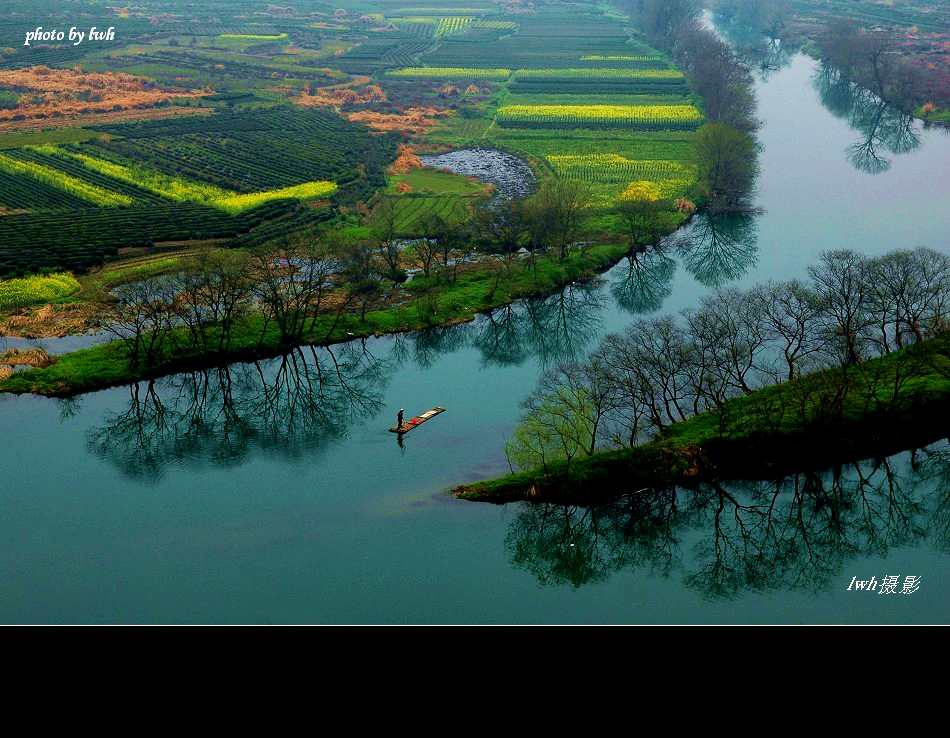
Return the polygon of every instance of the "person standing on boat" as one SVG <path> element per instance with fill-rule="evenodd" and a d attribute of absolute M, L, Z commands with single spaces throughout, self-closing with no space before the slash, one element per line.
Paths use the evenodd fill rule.
<path fill-rule="evenodd" d="M 404 409 L 399 409 L 397 416 L 397 426 L 396 424 L 397 429 L 401 429 L 403 425 Z"/>

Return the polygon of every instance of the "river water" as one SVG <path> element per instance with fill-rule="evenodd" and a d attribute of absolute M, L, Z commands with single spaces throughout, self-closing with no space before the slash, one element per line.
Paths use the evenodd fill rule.
<path fill-rule="evenodd" d="M 642 313 L 683 309 L 717 286 L 800 276 L 824 249 L 847 247 L 874 254 L 900 247 L 950 248 L 950 139 L 939 130 L 873 125 L 864 111 L 849 110 L 839 91 L 816 84 L 815 62 L 799 55 L 758 85 L 763 146 L 759 217 L 694 226 L 690 250 L 669 249 L 632 269 L 621 263 L 596 284 L 504 310 L 467 326 L 297 353 L 282 360 L 90 394 L 69 402 L 0 395 L 0 541 L 0 622 L 947 622 L 950 598 L 945 579 L 950 523 L 950 452 L 945 445 L 833 473 L 761 485 L 722 485 L 724 490 L 630 499 L 598 512 L 522 505 L 499 507 L 454 501 L 444 493 L 452 484 L 506 471 L 503 443 L 544 365 L 582 354 Z M 846 590 L 851 581 L 890 575 L 923 577 L 913 594 L 885 596 Z M 398 442 L 387 430 L 401 406 L 411 415 L 436 405 L 449 410 Z"/>

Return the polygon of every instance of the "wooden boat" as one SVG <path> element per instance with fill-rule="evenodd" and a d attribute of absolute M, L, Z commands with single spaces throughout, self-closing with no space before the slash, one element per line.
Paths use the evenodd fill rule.
<path fill-rule="evenodd" d="M 446 411 L 443 407 L 437 406 L 417 416 L 411 418 L 407 421 L 404 421 L 401 426 L 394 426 L 389 429 L 389 432 L 401 434 L 407 433 L 421 425 L 436 416 Z"/>

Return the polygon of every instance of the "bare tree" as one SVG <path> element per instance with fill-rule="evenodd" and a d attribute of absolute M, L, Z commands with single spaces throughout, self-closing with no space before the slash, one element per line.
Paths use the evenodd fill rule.
<path fill-rule="evenodd" d="M 223 353 L 229 349 L 234 328 L 237 323 L 249 314 L 252 304 L 252 287 L 248 268 L 249 258 L 243 251 L 204 252 L 194 259 L 194 263 L 175 279 L 177 296 L 175 303 L 176 318 L 190 333 L 193 347 L 205 353 Z"/>
<path fill-rule="evenodd" d="M 253 292 L 268 322 L 272 322 L 278 327 L 281 344 L 300 343 L 308 329 L 313 327 L 329 286 L 329 278 L 339 267 L 336 257 L 329 245 L 319 242 L 304 241 L 273 248 L 262 249 L 254 254 L 251 260 L 251 275 L 254 284 Z"/>
<path fill-rule="evenodd" d="M 847 249 L 822 253 L 818 265 L 809 268 L 809 273 L 821 303 L 821 320 L 831 345 L 837 345 L 843 362 L 847 364 L 855 364 L 861 361 L 863 355 L 861 338 L 871 322 L 869 307 L 869 285 L 867 277 L 867 261 L 860 255 Z"/>
<path fill-rule="evenodd" d="M 117 300 L 105 329 L 121 339 L 119 346 L 126 354 L 130 367 L 137 369 L 157 367 L 172 335 L 175 310 L 175 291 L 173 281 L 163 276 L 121 286 L 114 291 Z"/>
<path fill-rule="evenodd" d="M 400 263 L 400 243 L 397 237 L 398 209 L 397 199 L 393 197 L 381 196 L 371 215 L 372 230 L 374 237 L 380 242 L 380 252 L 388 268 L 388 276 L 398 282 L 401 274 Z"/>
<path fill-rule="evenodd" d="M 818 329 L 817 323 L 820 307 L 817 295 L 804 284 L 796 280 L 786 282 L 772 283 L 757 287 L 752 292 L 752 299 L 764 322 L 767 338 L 777 344 L 785 365 L 785 378 L 789 381 L 795 380 L 824 347 L 825 338 Z"/>

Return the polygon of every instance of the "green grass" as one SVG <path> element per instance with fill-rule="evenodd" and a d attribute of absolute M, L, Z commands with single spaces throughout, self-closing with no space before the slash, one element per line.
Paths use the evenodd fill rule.
<path fill-rule="evenodd" d="M 414 193 L 435 194 L 446 195 L 451 194 L 465 196 L 478 196 L 484 192 L 485 186 L 481 183 L 470 178 L 447 172 L 426 168 L 412 170 L 407 174 L 391 176 L 387 191 L 388 195 L 398 193 L 397 187 L 401 184 L 409 185 Z"/>
<path fill-rule="evenodd" d="M 386 76 L 397 78 L 420 79 L 480 80 L 505 81 L 511 74 L 511 70 L 506 68 L 473 68 L 453 67 L 408 67 L 387 72 Z"/>
<path fill-rule="evenodd" d="M 407 238 L 423 236 L 423 224 L 428 216 L 437 215 L 449 222 L 460 222 L 470 215 L 474 199 L 470 196 L 461 196 L 453 194 L 445 195 L 407 194 L 394 196 L 397 205 L 396 228 L 398 236 Z"/>
<path fill-rule="evenodd" d="M 469 108 L 471 114 L 467 115 L 456 114 L 442 119 L 426 136 L 426 142 L 457 148 L 462 148 L 468 145 L 475 145 L 482 141 L 493 125 L 493 113 L 483 107 L 479 108 Z"/>
<path fill-rule="evenodd" d="M 586 279 L 607 268 L 626 253 L 626 245 L 603 244 L 572 252 L 561 262 L 552 257 L 540 257 L 533 266 L 517 261 L 499 275 L 494 269 L 478 269 L 462 272 L 454 282 L 418 279 L 409 284 L 410 293 L 422 298 L 396 308 L 368 312 L 364 322 L 355 314 L 348 314 L 330 331 L 336 319 L 330 315 L 322 316 L 303 340 L 315 343 L 334 343 L 357 337 L 423 329 L 431 326 L 470 321 L 478 313 L 523 297 L 550 293 L 566 284 Z M 0 383 L 0 392 L 33 393 L 57 396 L 67 396 L 219 362 L 275 355 L 286 349 L 272 325 L 263 331 L 263 317 L 253 316 L 235 328 L 230 351 L 224 356 L 206 356 L 193 349 L 168 347 L 156 365 L 146 372 L 130 368 L 118 341 L 63 355 L 52 366 L 16 373 Z"/>
<path fill-rule="evenodd" d="M 922 106 L 915 111 L 915 116 L 929 122 L 945 124 L 950 126 L 950 109 L 937 108 L 929 112 L 925 113 Z"/>
<path fill-rule="evenodd" d="M 614 68 L 540 68 L 538 69 L 519 69 L 514 72 L 513 77 L 515 81 L 530 80 L 576 80 L 581 81 L 596 80 L 635 80 L 648 79 L 683 80 L 683 74 L 677 69 L 636 69 Z"/>
<path fill-rule="evenodd" d="M 505 99 L 506 104 L 527 105 L 602 105 L 622 100 L 626 104 L 645 105 L 687 104 L 693 101 L 689 95 L 669 94 L 624 93 L 620 91 L 611 94 L 598 93 L 578 94 L 561 94 L 556 92 L 534 93 L 511 92 Z"/>

